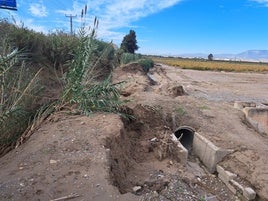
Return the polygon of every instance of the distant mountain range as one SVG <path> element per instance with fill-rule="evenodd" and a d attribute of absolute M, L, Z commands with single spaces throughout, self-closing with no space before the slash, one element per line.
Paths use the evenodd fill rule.
<path fill-rule="evenodd" d="M 268 62 L 268 50 L 250 50 L 237 54 L 214 54 L 212 53 L 215 60 L 230 60 L 243 61 L 262 62 Z M 196 54 L 182 54 L 178 55 L 179 57 L 194 58 L 208 58 L 208 55 L 204 54 L 200 54 L 198 53 Z"/>

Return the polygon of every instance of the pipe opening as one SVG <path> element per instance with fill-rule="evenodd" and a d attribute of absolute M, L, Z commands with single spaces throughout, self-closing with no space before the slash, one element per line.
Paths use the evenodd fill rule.
<path fill-rule="evenodd" d="M 194 135 L 195 130 L 193 128 L 186 126 L 181 126 L 183 127 L 179 127 L 175 132 L 176 133 L 174 133 L 177 138 L 185 148 L 189 151 L 191 151 L 192 150 Z"/>

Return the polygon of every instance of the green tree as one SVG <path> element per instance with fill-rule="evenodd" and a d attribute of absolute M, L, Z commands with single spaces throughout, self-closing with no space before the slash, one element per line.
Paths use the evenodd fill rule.
<path fill-rule="evenodd" d="M 213 54 L 209 54 L 208 56 L 208 60 L 211 61 L 213 60 Z"/>
<path fill-rule="evenodd" d="M 128 34 L 124 37 L 120 47 L 124 52 L 133 53 L 135 53 L 135 50 L 138 50 L 139 47 L 137 45 L 136 34 L 134 30 L 130 30 Z"/>

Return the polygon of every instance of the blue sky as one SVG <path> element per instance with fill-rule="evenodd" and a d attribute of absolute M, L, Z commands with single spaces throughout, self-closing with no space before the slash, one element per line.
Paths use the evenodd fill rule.
<path fill-rule="evenodd" d="M 48 33 L 57 30 L 70 31 L 70 26 L 69 19 L 64 15 L 78 15 L 73 20 L 74 30 L 78 30 L 81 25 L 81 11 L 86 4 L 88 8 L 87 24 L 92 26 L 95 15 L 99 18 L 98 38 L 107 41 L 112 41 L 119 46 L 123 37 L 132 29 L 136 31 L 138 44 L 140 48 L 138 52 L 148 54 L 176 55 L 186 53 L 202 53 L 206 54 L 211 53 L 215 54 L 222 53 L 239 53 L 248 50 L 258 50 L 268 49 L 268 0 L 17 0 L 17 5 L 18 11 L 0 10 L 0 18 L 15 19 L 16 23 L 37 31 Z"/>

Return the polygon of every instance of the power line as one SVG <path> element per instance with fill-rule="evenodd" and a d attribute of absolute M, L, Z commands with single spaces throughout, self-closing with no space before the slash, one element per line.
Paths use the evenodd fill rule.
<path fill-rule="evenodd" d="M 73 18 L 76 17 L 77 17 L 77 15 L 73 15 L 69 14 L 71 15 L 65 15 L 65 17 L 69 17 L 70 19 L 70 34 L 73 35 Z"/>

